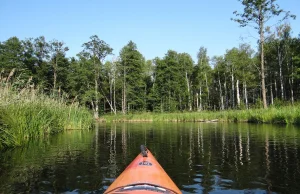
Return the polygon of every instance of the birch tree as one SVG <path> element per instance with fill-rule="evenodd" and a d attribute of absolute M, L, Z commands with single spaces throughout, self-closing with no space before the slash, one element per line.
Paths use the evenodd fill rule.
<path fill-rule="evenodd" d="M 64 56 L 66 51 L 70 50 L 68 49 L 70 48 L 66 47 L 64 42 L 60 42 L 56 40 L 54 40 L 50 42 L 50 52 L 51 62 L 53 70 L 53 90 L 55 91 L 57 88 L 57 82 L 58 66 L 58 62 L 60 58 L 60 56 Z"/>
<path fill-rule="evenodd" d="M 94 116 L 97 120 L 99 117 L 99 82 L 101 66 L 103 64 L 103 60 L 105 59 L 107 55 L 111 54 L 113 49 L 104 41 L 100 39 L 99 39 L 97 35 L 94 35 L 90 37 L 90 41 L 83 44 L 84 50 L 82 51 L 84 56 L 92 60 L 93 61 L 94 69 L 94 94 L 95 92 L 94 100 L 91 101 L 92 109 L 93 107 Z"/>
<path fill-rule="evenodd" d="M 186 86 L 185 84 L 185 88 L 183 85 L 183 91 L 187 96 L 187 102 L 188 110 L 191 111 L 192 111 L 191 94 L 191 79 L 193 68 L 193 63 L 194 63 L 191 56 L 190 55 L 186 53 L 181 53 L 183 54 L 179 54 L 179 62 L 181 66 L 182 70 L 181 69 L 183 77 L 184 75 Z"/>
<path fill-rule="evenodd" d="M 259 35 L 260 57 L 260 62 L 261 64 L 260 69 L 261 85 L 263 104 L 264 108 L 267 108 L 266 90 L 265 81 L 265 73 L 264 52 L 265 32 L 265 28 L 267 24 L 270 19 L 283 13 L 285 15 L 279 20 L 282 21 L 290 17 L 295 18 L 295 16 L 290 14 L 290 12 L 285 12 L 284 10 L 280 9 L 278 4 L 276 4 L 276 0 L 237 0 L 242 3 L 244 9 L 242 13 L 238 13 L 236 10 L 232 13 L 237 16 L 233 20 L 241 25 L 239 27 L 244 27 L 248 26 L 253 27 L 257 31 Z"/>
<path fill-rule="evenodd" d="M 206 97 L 206 105 L 209 106 L 209 99 L 210 101 L 209 94 L 209 88 L 210 74 L 211 68 L 209 65 L 209 58 L 207 55 L 207 49 L 203 47 L 200 47 L 197 57 L 198 61 L 196 67 L 193 69 L 195 70 L 194 75 L 195 76 L 194 81 L 195 79 L 194 84 L 198 91 L 195 95 L 199 97 L 199 104 L 197 108 L 198 112 L 199 111 L 203 110 L 204 105 L 203 102 L 203 97 Z"/>

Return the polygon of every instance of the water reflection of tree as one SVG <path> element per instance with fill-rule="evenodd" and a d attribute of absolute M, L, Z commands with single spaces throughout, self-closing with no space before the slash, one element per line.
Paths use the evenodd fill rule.
<path fill-rule="evenodd" d="M 53 136 L 46 142 L 40 141 L 33 141 L 28 143 L 27 147 L 19 148 L 10 151 L 0 156 L 6 158 L 5 163 L 9 164 L 10 168 L 5 169 L 4 174 L 0 175 L 0 193 L 40 193 L 42 190 L 57 193 L 64 191 L 67 184 L 69 188 L 74 188 L 76 184 L 76 177 L 85 174 L 87 169 L 84 166 L 80 165 L 86 158 L 94 159 L 94 150 L 90 150 L 94 137 L 94 133 L 83 131 L 67 131 L 67 132 Z M 49 185 L 42 184 L 47 181 Z M 94 180 L 88 180 L 92 183 Z"/>
<path fill-rule="evenodd" d="M 269 179 L 270 173 L 270 166 L 269 151 L 269 135 L 268 131 L 266 131 L 265 136 L 265 150 L 266 170 L 265 178 L 267 185 L 267 189 L 270 193 L 271 192 L 272 186 L 271 180 Z"/>
<path fill-rule="evenodd" d="M 53 185 L 58 191 L 71 179 L 76 187 L 76 180 L 69 178 L 90 172 L 89 176 L 94 176 L 94 180 L 89 179 L 90 182 L 94 181 L 94 188 L 102 182 L 101 173 L 105 174 L 103 180 L 107 180 L 103 184 L 107 186 L 135 158 L 139 151 L 139 145 L 146 144 L 163 167 L 180 188 L 187 192 L 194 193 L 209 192 L 213 190 L 224 189 L 242 190 L 246 188 L 253 189 L 261 189 L 268 191 L 283 193 L 288 190 L 294 193 L 300 189 L 297 183 L 300 183 L 299 150 L 300 133 L 298 129 L 289 127 L 285 128 L 275 127 L 268 125 L 231 124 L 224 123 L 218 124 L 190 123 L 149 123 L 145 124 L 119 123 L 100 125 L 91 133 L 94 138 L 92 149 L 88 146 L 79 149 L 79 142 L 84 140 L 83 133 L 70 143 L 59 144 L 60 147 L 48 155 L 53 157 L 52 162 L 48 162 L 48 167 L 41 168 L 42 164 L 31 169 L 28 157 L 34 157 L 39 152 L 39 156 L 42 157 L 41 147 L 32 149 L 30 153 L 25 154 L 20 151 L 14 162 L 28 170 L 22 172 L 23 177 L 18 182 L 25 182 L 29 185 L 34 186 L 33 180 L 37 181 L 44 171 L 60 176 Z M 76 171 L 62 167 L 59 162 L 68 163 L 76 168 Z M 91 160 L 86 167 L 81 165 L 82 160 Z M 55 141 L 67 141 L 63 138 Z M 88 171 L 95 168 L 95 172 Z M 100 168 L 104 169 L 96 172 Z M 49 143 L 54 144 L 53 140 Z M 86 150 L 81 152 L 77 150 Z"/>
<path fill-rule="evenodd" d="M 192 126 L 189 130 L 189 155 L 188 160 L 189 170 L 188 168 L 189 172 L 189 179 L 191 178 L 193 169 L 193 163 L 194 157 L 193 159 L 194 147 L 193 131 L 193 130 Z"/>
<path fill-rule="evenodd" d="M 121 127 L 122 133 L 121 131 L 122 135 L 121 133 L 122 139 L 122 148 L 123 158 L 123 162 L 125 163 L 127 159 L 127 133 L 126 126 L 123 124 Z"/>
<path fill-rule="evenodd" d="M 294 151 L 294 157 L 296 161 L 296 170 L 294 172 L 294 179 L 297 180 L 295 179 L 299 176 L 300 172 L 299 165 L 298 148 L 298 144 L 297 137 L 295 134 L 293 139 Z"/>
<path fill-rule="evenodd" d="M 241 130 L 243 129 L 239 128 L 238 130 L 239 136 L 238 135 L 239 139 L 239 157 L 240 165 L 243 165 L 243 141 L 242 134 Z"/>
<path fill-rule="evenodd" d="M 99 142 L 99 125 L 97 122 L 95 125 L 95 147 L 94 158 L 95 164 L 98 168 L 100 167 L 99 164 L 100 163 L 99 160 L 99 151 L 100 147 Z"/>
<path fill-rule="evenodd" d="M 246 130 L 247 130 L 246 135 L 247 139 L 246 148 L 247 161 L 250 165 L 251 161 L 250 146 L 250 136 L 249 127 L 247 127 Z"/>
<path fill-rule="evenodd" d="M 225 128 L 223 125 L 221 128 L 221 138 L 222 146 L 221 144 L 222 159 L 221 166 L 223 169 L 225 162 L 225 153 L 227 149 L 226 147 L 225 149 L 225 145 L 227 144 L 225 144 L 226 140 L 225 135 Z"/>
<path fill-rule="evenodd" d="M 202 163 L 201 161 L 202 169 L 197 172 L 202 174 L 202 186 L 204 190 L 204 192 L 208 192 L 212 190 L 213 189 L 212 186 L 214 184 L 215 180 L 213 176 L 213 170 L 212 155 L 213 150 L 212 149 L 212 140 L 213 142 L 212 133 L 212 128 L 210 129 L 206 129 L 205 131 L 203 124 L 200 124 L 200 137 L 202 144 L 201 148 L 202 154 L 201 153 Z M 205 137 L 204 136 L 204 131 L 206 132 Z M 210 130 L 209 134 L 208 131 L 206 130 Z"/>
<path fill-rule="evenodd" d="M 115 125 L 111 125 L 110 136 L 109 153 L 109 176 L 112 177 L 116 177 L 117 175 L 118 167 L 116 159 L 117 152 L 116 149 L 116 139 L 117 135 L 116 130 L 117 126 Z"/>

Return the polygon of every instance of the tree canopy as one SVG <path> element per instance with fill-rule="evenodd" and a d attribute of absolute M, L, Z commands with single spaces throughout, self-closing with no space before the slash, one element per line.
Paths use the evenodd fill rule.
<path fill-rule="evenodd" d="M 28 38 L 21 40 L 16 36 L 0 42 L 0 81 L 12 76 L 14 81 L 13 86 L 20 91 L 27 81 L 46 94 L 56 97 L 64 96 L 69 103 L 76 101 L 92 110 L 96 119 L 99 114 L 110 113 L 114 114 L 121 113 L 126 114 L 134 112 L 149 111 L 162 112 L 246 109 L 264 107 L 278 103 L 295 103 L 300 97 L 300 36 L 293 37 L 291 26 L 287 23 L 279 23 L 274 30 L 266 24 L 272 17 L 283 14 L 279 21 L 295 16 L 280 9 L 275 0 L 240 0 L 244 8 L 241 13 L 233 12 L 237 16 L 233 20 L 243 27 L 249 25 L 255 28 L 260 36 L 259 47 L 257 52 L 248 44 L 242 43 L 233 48 L 228 48 L 222 56 L 209 56 L 206 48 L 200 45 L 195 62 L 190 54 L 169 49 L 162 58 L 146 59 L 133 41 L 129 41 L 123 48 L 115 52 L 112 58 L 108 60 L 107 56 L 112 55 L 114 50 L 110 45 L 96 35 L 91 36 L 88 41 L 82 44 L 82 51 L 75 56 L 67 57 L 69 48 L 63 41 L 55 40 L 48 40 L 43 36 Z M 13 70 L 15 74 L 10 75 Z"/>

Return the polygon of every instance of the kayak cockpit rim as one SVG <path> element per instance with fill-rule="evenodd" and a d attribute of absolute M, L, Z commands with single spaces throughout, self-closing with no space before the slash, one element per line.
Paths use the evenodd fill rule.
<path fill-rule="evenodd" d="M 112 192 L 118 192 L 122 193 L 123 192 L 136 191 L 140 191 L 144 190 L 151 191 L 159 193 L 174 194 L 180 194 L 170 189 L 166 188 L 158 185 L 146 183 L 139 183 L 135 184 L 130 184 L 125 186 L 121 186 L 114 189 L 110 191 L 104 193 L 104 194 L 108 194 Z"/>

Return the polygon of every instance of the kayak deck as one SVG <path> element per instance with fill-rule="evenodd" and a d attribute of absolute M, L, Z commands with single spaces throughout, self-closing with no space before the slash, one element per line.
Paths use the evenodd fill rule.
<path fill-rule="evenodd" d="M 141 152 L 127 167 L 119 176 L 109 187 L 105 192 L 105 194 L 114 193 L 141 193 L 139 192 L 146 193 L 165 193 L 178 194 L 182 192 L 179 189 L 167 174 L 149 150 L 145 147 L 141 145 Z"/>

